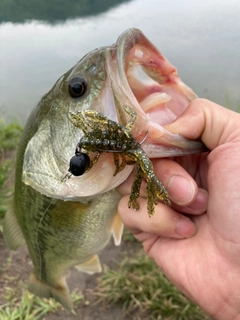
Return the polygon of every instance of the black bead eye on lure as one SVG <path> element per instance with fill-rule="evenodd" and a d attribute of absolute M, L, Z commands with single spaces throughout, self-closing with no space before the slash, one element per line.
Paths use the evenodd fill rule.
<path fill-rule="evenodd" d="M 69 169 L 68 171 L 75 176 L 80 176 L 84 174 L 89 167 L 90 163 L 90 159 L 88 155 L 86 153 L 76 152 L 75 156 L 73 156 L 70 160 Z"/>

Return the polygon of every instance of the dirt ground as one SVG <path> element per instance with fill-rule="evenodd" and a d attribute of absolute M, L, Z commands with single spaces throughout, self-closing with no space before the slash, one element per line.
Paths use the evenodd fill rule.
<path fill-rule="evenodd" d="M 67 320 L 79 319 L 84 320 L 91 320 L 95 319 L 100 320 L 126 320 L 141 319 L 136 315 L 126 315 L 122 310 L 122 305 L 116 305 L 109 307 L 97 302 L 97 298 L 94 294 L 94 291 L 97 286 L 100 274 L 90 275 L 80 272 L 73 268 L 71 269 L 67 280 L 70 290 L 71 291 L 77 288 L 84 294 L 84 300 L 75 308 L 76 316 L 66 311 L 61 309 L 56 313 L 52 313 L 44 317 L 47 320 L 58 320 L 62 319 Z M 0 305 L 6 303 L 5 296 L 5 291 L 6 287 L 15 288 L 21 279 L 26 284 L 31 271 L 32 265 L 26 246 L 19 249 L 15 252 L 10 252 L 5 243 L 2 235 L 0 235 Z M 120 246 L 116 247 L 112 240 L 105 249 L 99 254 L 101 262 L 111 268 L 126 255 L 133 256 L 134 253 L 140 249 L 140 244 L 130 242 L 124 243 Z"/>

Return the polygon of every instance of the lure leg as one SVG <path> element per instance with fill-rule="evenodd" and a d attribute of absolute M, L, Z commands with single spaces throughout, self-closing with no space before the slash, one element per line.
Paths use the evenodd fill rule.
<path fill-rule="evenodd" d="M 136 165 L 134 177 L 134 181 L 131 190 L 131 192 L 128 204 L 129 208 L 132 207 L 135 211 L 139 210 L 139 205 L 137 201 L 140 195 L 140 189 L 143 177 L 143 172 L 141 169 L 140 165 L 137 163 Z"/>
<path fill-rule="evenodd" d="M 162 201 L 167 205 L 170 206 L 170 201 L 168 197 L 168 193 L 163 185 L 159 180 L 154 173 L 153 168 L 152 162 L 150 160 L 146 155 L 142 149 L 132 151 L 128 151 L 129 156 L 136 159 L 134 160 L 139 164 L 137 165 L 141 167 L 138 170 L 142 172 L 142 176 L 144 175 L 146 176 L 147 188 L 148 210 L 149 217 L 150 216 L 152 216 L 154 212 L 154 204 L 156 204 L 158 199 Z"/>

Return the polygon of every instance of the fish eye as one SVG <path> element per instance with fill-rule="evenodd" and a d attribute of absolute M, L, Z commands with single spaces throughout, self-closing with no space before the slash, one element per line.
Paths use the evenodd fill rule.
<path fill-rule="evenodd" d="M 88 155 L 85 153 L 83 153 L 79 152 L 78 154 L 74 156 L 70 159 L 69 172 L 73 174 L 75 176 L 80 176 L 84 174 L 89 167 L 90 163 L 90 159 Z"/>
<path fill-rule="evenodd" d="M 81 96 L 86 92 L 87 88 L 87 80 L 85 77 L 81 76 L 82 77 L 73 77 L 73 78 L 69 80 L 68 87 L 68 91 L 72 98 L 77 98 Z"/>

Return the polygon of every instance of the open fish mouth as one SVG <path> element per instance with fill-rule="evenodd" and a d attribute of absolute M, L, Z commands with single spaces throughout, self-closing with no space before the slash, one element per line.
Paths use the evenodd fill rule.
<path fill-rule="evenodd" d="M 126 31 L 118 38 L 117 45 L 117 60 L 119 76 L 121 80 L 121 84 L 131 104 L 134 108 L 138 115 L 138 119 L 132 133 L 139 137 L 142 127 L 146 131 L 141 133 L 143 138 L 148 131 L 148 137 L 143 147 L 150 158 L 174 156 L 181 155 L 203 151 L 205 148 L 201 142 L 188 140 L 178 135 L 172 134 L 164 129 L 163 126 L 172 122 L 181 115 L 191 101 L 197 97 L 190 87 L 184 84 L 178 76 L 177 70 L 168 61 L 148 39 L 144 35 L 140 30 L 132 28 Z"/>
<path fill-rule="evenodd" d="M 125 126 L 131 121 L 131 117 L 124 111 L 126 107 L 132 108 L 136 114 L 136 120 L 130 132 L 136 141 L 140 142 L 146 137 L 141 147 L 149 158 L 170 157 L 205 151 L 205 146 L 199 141 L 191 141 L 177 134 L 173 134 L 165 129 L 164 125 L 173 122 L 185 109 L 191 100 L 197 97 L 193 91 L 181 81 L 176 70 L 139 29 L 127 29 L 118 39 L 114 45 L 93 50 L 84 57 L 69 71 L 59 79 L 52 89 L 43 98 L 33 113 L 36 119 L 32 127 L 34 131 L 31 138 L 28 142 L 24 156 L 22 181 L 44 195 L 65 200 L 82 200 L 103 193 L 116 187 L 126 180 L 132 171 L 134 166 L 128 166 L 114 177 L 115 166 L 112 154 L 103 152 L 98 162 L 86 173 L 79 177 L 72 177 L 66 181 L 62 178 L 67 174 L 69 167 L 69 162 L 83 133 L 70 122 L 68 114 L 85 110 L 94 110 L 102 114 L 109 119 Z M 68 90 L 70 85 L 77 86 L 72 89 L 80 89 L 81 94 L 73 97 Z"/>
<path fill-rule="evenodd" d="M 176 68 L 171 65 L 167 60 L 143 34 L 140 30 L 134 29 L 129 29 L 119 37 L 117 44 L 118 48 L 117 53 L 120 78 L 122 79 L 122 84 L 126 89 L 126 93 L 130 88 L 135 98 L 131 97 L 131 101 L 134 105 L 136 99 L 142 110 L 155 122 L 161 125 L 167 124 L 175 120 L 185 109 L 191 100 L 197 98 L 196 94 L 179 79 Z"/>

